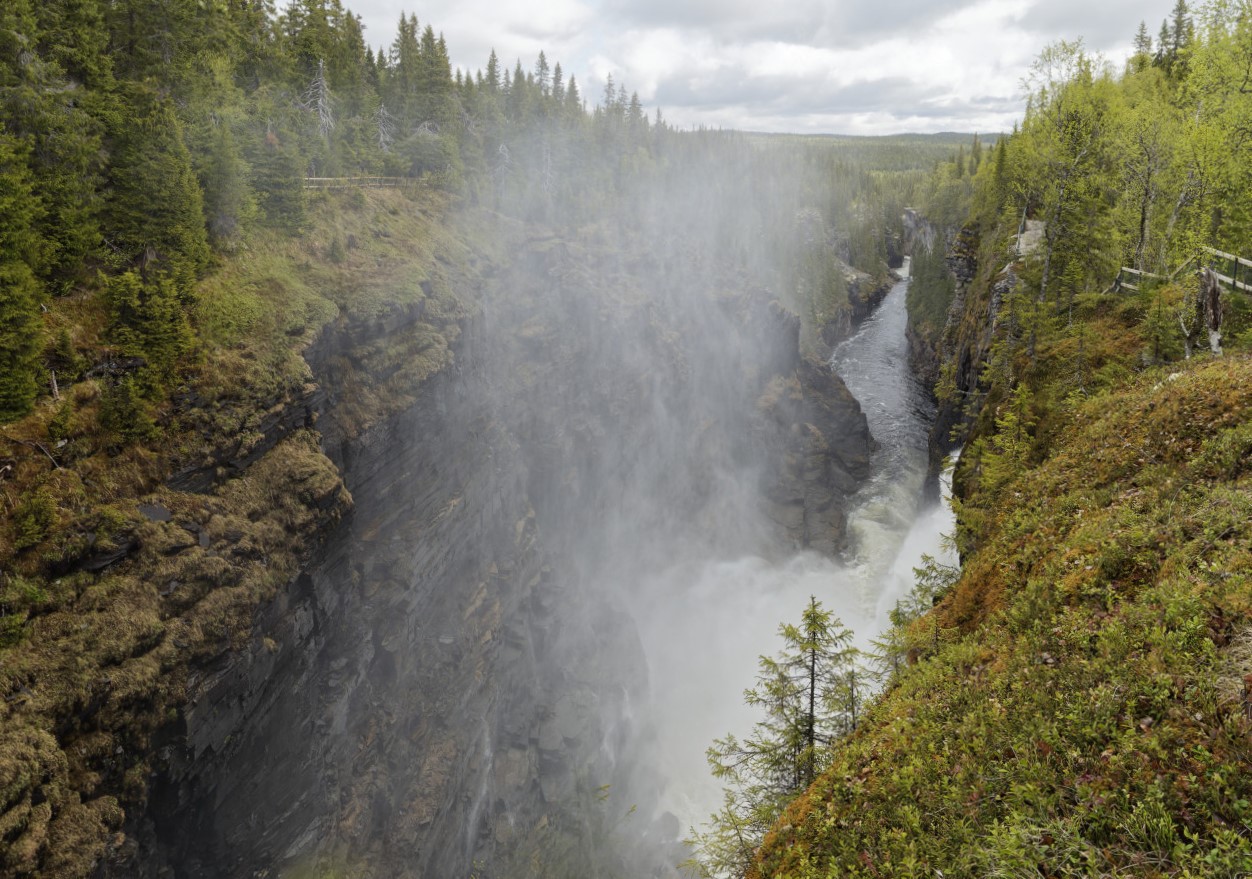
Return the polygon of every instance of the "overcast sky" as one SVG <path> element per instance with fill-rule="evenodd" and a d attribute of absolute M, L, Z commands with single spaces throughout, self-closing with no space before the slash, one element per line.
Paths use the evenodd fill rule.
<path fill-rule="evenodd" d="M 1056 39 L 1083 37 L 1088 48 L 1121 65 L 1141 18 L 1154 36 L 1175 0 L 422 0 L 345 0 L 346 5 L 362 17 L 371 46 L 390 45 L 400 12 L 415 12 L 422 27 L 429 23 L 445 36 L 455 68 L 481 70 L 492 47 L 510 69 L 519 58 L 530 71 L 539 51 L 577 77 L 585 97 L 598 102 L 608 73 L 678 126 L 704 125 L 758 131 L 865 134 L 912 132 L 1009 130 L 1022 113 L 1021 79 L 1042 47 Z"/>

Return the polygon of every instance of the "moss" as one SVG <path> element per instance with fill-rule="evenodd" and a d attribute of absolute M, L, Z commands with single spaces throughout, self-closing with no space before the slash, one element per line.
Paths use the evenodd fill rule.
<path fill-rule="evenodd" d="M 1252 620 L 1252 469 L 1247 423 L 1252 412 L 1252 358 L 1236 357 L 1141 375 L 1073 407 L 1055 430 L 1040 462 L 1017 471 L 993 497 L 972 488 L 962 504 L 962 518 L 975 516 L 978 537 L 957 582 L 930 616 L 917 621 L 911 643 L 924 644 L 931 625 L 946 634 L 898 677 L 853 736 L 837 746 L 831 770 L 789 811 L 760 853 L 759 876 L 869 876 L 1034 874 L 1234 875 L 1220 871 L 1252 859 L 1252 845 L 1231 830 L 1252 820 L 1252 780 L 1246 772 L 1246 741 L 1252 730 L 1233 679 L 1247 665 L 1244 633 Z"/>
<path fill-rule="evenodd" d="M 155 735 L 178 720 L 190 669 L 250 640 L 256 609 L 295 577 L 311 546 L 349 510 L 352 500 L 313 429 L 294 429 L 278 439 L 266 425 L 305 405 L 316 390 L 303 353 L 322 333 L 341 334 L 344 347 L 360 346 L 360 358 L 345 358 L 342 374 L 352 436 L 412 402 L 422 383 L 453 362 L 452 346 L 473 306 L 455 296 L 474 257 L 443 218 L 444 197 L 380 191 L 312 204 L 309 241 L 261 231 L 201 284 L 193 320 L 199 342 L 182 385 L 172 396 L 135 375 L 62 383 L 62 401 L 50 401 L 6 431 L 6 462 L 0 500 L 13 513 L 0 530 L 0 801 L 0 873 L 87 877 L 118 836 L 125 810 L 143 806 Z M 89 297 L 57 299 L 51 325 L 78 350 L 90 348 L 108 319 Z M 175 471 L 255 458 L 243 473 L 202 495 L 171 490 L 164 483 Z M 342 242 L 342 262 L 326 264 L 316 249 L 337 239 Z M 140 500 L 169 510 L 169 521 L 153 521 L 138 513 Z M 358 343 L 353 335 L 388 337 L 378 345 Z"/>

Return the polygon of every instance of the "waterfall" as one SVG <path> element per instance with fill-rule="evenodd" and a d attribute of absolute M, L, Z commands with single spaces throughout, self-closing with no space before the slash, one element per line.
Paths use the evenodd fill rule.
<path fill-rule="evenodd" d="M 848 525 L 850 545 L 844 557 L 836 560 L 804 552 L 776 562 L 753 556 L 686 562 L 657 575 L 639 589 L 634 607 L 649 662 L 658 740 L 657 766 L 670 785 L 661 793 L 661 807 L 677 815 L 684 828 L 702 824 L 721 803 L 720 785 L 710 774 L 704 753 L 715 737 L 748 733 L 757 715 L 743 704 L 742 691 L 755 681 L 758 655 L 777 652 L 779 623 L 795 621 L 808 596 L 814 595 L 856 633 L 857 644 L 863 649 L 888 626 L 887 614 L 912 587 L 913 571 L 925 554 L 951 564 L 942 537 L 952 529 L 952 515 L 947 502 L 926 504 L 923 499 L 927 467 L 927 438 L 934 407 L 908 362 L 906 297 L 908 282 L 906 261 L 904 275 L 858 332 L 835 350 L 830 363 L 862 405 L 877 445 L 871 478 L 853 499 Z"/>

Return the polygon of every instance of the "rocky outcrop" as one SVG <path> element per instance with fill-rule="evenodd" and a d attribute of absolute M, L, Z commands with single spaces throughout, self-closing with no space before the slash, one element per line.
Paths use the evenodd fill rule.
<path fill-rule="evenodd" d="M 793 547 L 834 555 L 844 547 L 846 536 L 845 499 L 853 493 L 870 472 L 870 456 L 875 445 L 856 400 L 827 364 L 805 359 L 792 375 L 775 377 L 757 402 L 764 415 L 788 439 L 783 454 L 776 457 L 761 490 L 767 502 L 767 515 L 787 532 Z"/>
<path fill-rule="evenodd" d="M 834 349 L 839 343 L 853 335 L 862 322 L 870 316 L 890 291 L 897 278 L 891 274 L 881 279 L 845 266 L 847 299 L 846 304 L 841 303 L 817 328 L 818 343 L 814 354 L 822 360 L 828 359 Z"/>

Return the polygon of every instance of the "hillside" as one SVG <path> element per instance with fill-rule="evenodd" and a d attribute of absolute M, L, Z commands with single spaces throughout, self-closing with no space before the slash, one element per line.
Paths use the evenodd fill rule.
<path fill-rule="evenodd" d="M 941 410 L 931 439 L 935 459 L 960 447 L 954 482 L 960 571 L 924 570 L 913 598 L 882 642 L 886 688 L 853 734 L 832 746 L 827 772 L 787 810 L 758 852 L 752 876 L 1240 876 L 1252 861 L 1249 779 L 1252 507 L 1252 361 L 1248 329 L 1252 298 L 1234 283 L 1227 252 L 1247 253 L 1246 174 L 1236 135 L 1248 106 L 1232 70 L 1247 60 L 1252 23 L 1246 10 L 1210 5 L 1195 12 L 1181 4 L 1159 43 L 1140 32 L 1136 53 L 1121 72 L 1084 54 L 1080 43 L 1049 46 L 1032 74 L 1032 108 L 1019 128 L 987 149 L 962 150 L 934 172 L 908 232 L 914 258 L 910 333 L 916 367 L 933 381 Z M 1209 273 L 1226 276 L 1209 296 Z"/>

